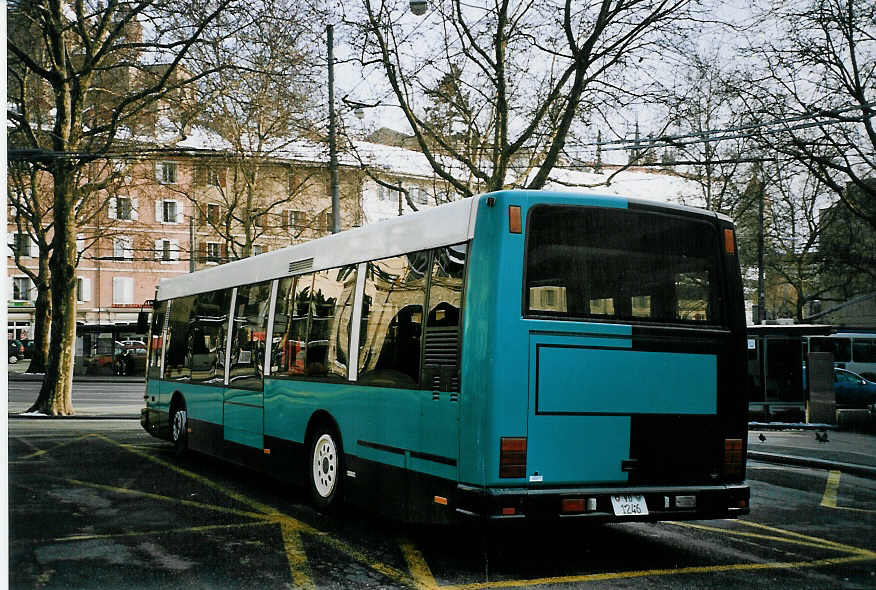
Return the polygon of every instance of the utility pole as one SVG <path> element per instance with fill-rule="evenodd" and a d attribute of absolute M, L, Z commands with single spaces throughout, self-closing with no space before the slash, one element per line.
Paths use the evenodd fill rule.
<path fill-rule="evenodd" d="M 758 199 L 758 307 L 756 324 L 763 324 L 766 318 L 765 307 L 765 293 L 764 284 L 765 280 L 764 267 L 764 191 L 762 182 L 755 177 L 756 187 L 756 195 Z M 756 168 L 756 174 L 760 171 Z"/>
<path fill-rule="evenodd" d="M 338 233 L 340 229 L 340 214 L 338 168 L 336 138 L 336 129 L 334 99 L 333 25 L 328 24 L 326 28 L 328 51 L 328 90 L 329 112 L 329 149 L 330 161 L 329 165 L 330 173 L 332 208 L 332 233 Z"/>
<path fill-rule="evenodd" d="M 195 271 L 195 255 L 196 249 L 195 249 L 194 226 L 194 216 L 190 216 L 189 233 L 190 246 L 189 248 L 190 252 L 189 259 L 189 272 L 192 273 Z"/>

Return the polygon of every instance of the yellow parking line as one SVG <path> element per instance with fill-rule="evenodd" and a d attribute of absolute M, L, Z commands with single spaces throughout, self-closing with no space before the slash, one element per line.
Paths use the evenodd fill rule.
<path fill-rule="evenodd" d="M 280 522 L 280 526 L 283 539 L 285 552 L 290 572 L 295 588 L 303 588 L 309 590 L 315 588 L 311 575 L 307 556 L 303 546 L 300 534 L 300 529 L 289 519 L 285 519 Z"/>
<path fill-rule="evenodd" d="M 767 530 L 778 533 L 784 536 L 795 537 L 821 544 L 823 546 L 871 558 L 876 558 L 876 553 L 867 549 L 852 546 L 829 540 L 806 535 L 789 530 L 782 529 L 759 523 L 745 520 L 737 520 L 736 522 L 742 525 Z"/>
<path fill-rule="evenodd" d="M 717 527 L 686 522 L 667 522 L 666 524 L 701 530 L 734 536 L 759 539 L 771 541 L 777 541 L 795 545 L 834 550 L 846 551 L 846 549 L 838 547 L 829 541 L 807 541 L 776 535 L 768 535 L 739 531 L 731 529 Z"/>
<path fill-rule="evenodd" d="M 86 434 L 55 445 L 48 449 L 42 449 L 21 458 L 21 460 L 26 460 L 46 455 L 53 451 L 78 441 L 95 436 L 94 434 Z"/>
<path fill-rule="evenodd" d="M 418 590 L 434 590 L 439 587 L 429 567 L 422 554 L 410 540 L 404 538 L 399 540 L 399 545 L 401 549 L 409 570 L 411 573 Z"/>
<path fill-rule="evenodd" d="M 524 587 L 552 584 L 572 584 L 597 581 L 693 574 L 703 574 L 740 571 L 813 568 L 839 565 L 870 560 L 871 557 L 855 556 L 810 561 L 788 562 L 776 562 L 689 567 L 672 569 L 660 569 L 610 573 L 591 574 L 522 580 L 510 580 L 447 586 L 442 586 L 440 590 L 479 590 L 493 588 Z"/>
<path fill-rule="evenodd" d="M 283 526 L 290 527 L 299 533 L 312 535 L 333 549 L 344 554 L 396 582 L 410 586 L 412 582 L 410 575 L 382 562 L 373 560 L 363 553 L 348 545 L 270 506 L 261 503 L 242 494 L 226 488 L 209 479 L 153 456 L 139 449 L 127 448 L 128 451 L 158 464 L 226 495 L 261 512 L 263 516 L 271 519 Z M 290 565 L 290 573 L 294 570 L 293 578 L 297 583 L 313 585 L 310 579 L 309 568 L 304 570 L 299 567 L 303 563 L 298 559 L 298 555 L 293 550 Z M 95 435 L 104 440 L 119 447 L 126 448 L 119 443 L 101 435 Z"/>
<path fill-rule="evenodd" d="M 839 483 L 841 475 L 841 471 L 834 470 L 829 472 L 824 494 L 821 502 L 821 506 L 832 508 L 837 508 L 837 498 Z"/>
<path fill-rule="evenodd" d="M 272 521 L 273 520 L 270 516 L 259 513 L 246 511 L 199 502 L 170 497 L 141 491 L 95 483 L 72 479 L 64 479 L 65 482 L 80 486 L 94 488 L 117 493 L 142 497 L 154 500 L 207 510 L 225 513 L 243 517 Z"/>
<path fill-rule="evenodd" d="M 88 540 L 118 538 L 152 536 L 157 535 L 174 534 L 197 533 L 215 530 L 230 529 L 259 526 L 271 526 L 273 523 L 269 521 L 256 521 L 247 523 L 216 525 L 207 525 L 181 528 L 108 534 L 75 535 L 66 537 L 61 537 L 50 539 L 17 539 L 12 541 L 13 545 L 23 544 L 72 542 Z"/>

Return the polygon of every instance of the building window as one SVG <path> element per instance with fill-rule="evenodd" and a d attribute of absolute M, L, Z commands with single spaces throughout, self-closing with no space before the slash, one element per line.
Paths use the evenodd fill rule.
<path fill-rule="evenodd" d="M 90 279 L 83 277 L 77 277 L 76 282 L 76 298 L 79 303 L 90 301 L 91 297 Z"/>
<path fill-rule="evenodd" d="M 220 210 L 219 205 L 215 204 L 207 204 L 206 209 L 206 218 L 208 222 L 215 225 L 219 222 L 219 216 Z"/>
<path fill-rule="evenodd" d="M 113 258 L 117 260 L 133 260 L 133 243 L 131 238 L 123 236 L 120 236 L 113 239 Z"/>
<path fill-rule="evenodd" d="M 155 241 L 155 258 L 163 262 L 171 262 L 179 260 L 179 242 L 176 240 L 163 239 Z"/>
<path fill-rule="evenodd" d="M 175 223 L 177 218 L 177 203 L 174 201 L 164 201 L 163 206 L 162 221 L 166 223 Z"/>
<path fill-rule="evenodd" d="M 206 245 L 206 262 L 220 262 L 220 244 L 213 242 L 208 242 Z"/>
<path fill-rule="evenodd" d="M 219 170 L 211 167 L 206 169 L 206 184 L 217 187 L 225 184 L 222 182 L 224 175 L 224 170 Z"/>
<path fill-rule="evenodd" d="M 288 228 L 290 227 L 295 228 L 304 228 L 307 224 L 305 211 L 295 210 L 284 212 L 284 226 Z"/>
<path fill-rule="evenodd" d="M 31 300 L 31 283 L 29 278 L 25 277 L 14 277 L 12 280 L 12 300 L 27 301 Z"/>
<path fill-rule="evenodd" d="M 427 191 L 423 188 L 413 188 L 412 191 L 412 197 L 416 203 L 423 205 L 428 204 L 428 195 Z"/>
<path fill-rule="evenodd" d="M 332 221 L 333 221 L 333 217 L 331 212 L 322 212 L 318 217 L 318 224 L 321 230 L 332 230 L 333 226 Z"/>
<path fill-rule="evenodd" d="M 255 244 L 252 247 L 252 255 L 255 256 L 259 255 L 265 252 L 264 246 Z"/>
<path fill-rule="evenodd" d="M 134 302 L 133 293 L 133 277 L 113 277 L 113 304 L 131 304 Z"/>
<path fill-rule="evenodd" d="M 173 162 L 159 162 L 156 166 L 156 179 L 163 184 L 176 184 L 178 176 L 177 163 Z"/>
<path fill-rule="evenodd" d="M 131 199 L 127 197 L 115 197 L 115 201 L 116 209 L 115 207 L 116 218 L 120 220 L 133 220 L 133 205 Z"/>
<path fill-rule="evenodd" d="M 32 242 L 28 234 L 17 233 L 13 235 L 13 240 L 11 245 L 13 257 L 16 253 L 21 257 L 29 257 L 33 255 L 31 248 Z"/>

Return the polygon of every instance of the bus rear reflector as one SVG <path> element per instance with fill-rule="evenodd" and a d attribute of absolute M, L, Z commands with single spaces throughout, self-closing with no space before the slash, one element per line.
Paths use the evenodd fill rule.
<path fill-rule="evenodd" d="M 563 513 L 584 512 L 587 507 L 586 500 L 583 498 L 579 499 L 562 499 L 562 507 L 561 509 Z"/>
<path fill-rule="evenodd" d="M 500 440 L 500 455 L 499 478 L 521 478 L 525 477 L 526 471 L 527 437 L 502 437 Z"/>
<path fill-rule="evenodd" d="M 509 206 L 509 232 L 518 234 L 522 232 L 522 227 L 521 210 L 520 206 L 515 206 L 511 205 L 513 206 Z"/>
<path fill-rule="evenodd" d="M 728 254 L 735 254 L 735 240 L 734 231 L 731 229 L 724 229 L 724 242 L 725 252 Z"/>
<path fill-rule="evenodd" d="M 734 480 L 742 479 L 743 475 L 743 464 L 742 439 L 725 439 L 723 471 L 724 478 Z"/>

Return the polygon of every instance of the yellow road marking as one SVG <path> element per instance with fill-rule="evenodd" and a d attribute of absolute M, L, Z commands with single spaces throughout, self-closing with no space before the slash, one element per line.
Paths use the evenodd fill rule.
<path fill-rule="evenodd" d="M 781 569 L 789 569 L 810 568 L 841 565 L 851 563 L 870 560 L 871 558 L 863 556 L 853 556 L 812 561 L 786 562 L 776 562 L 706 566 L 699 566 L 671 569 L 661 569 L 608 573 L 590 574 L 522 580 L 512 580 L 455 585 L 441 586 L 441 590 L 477 590 L 493 588 L 524 587 L 552 584 L 571 584 L 596 581 L 692 574 L 702 574 L 741 571 Z"/>
<path fill-rule="evenodd" d="M 852 546 L 825 539 L 818 538 L 793 531 L 778 528 L 763 524 L 745 520 L 737 520 L 736 522 L 745 526 L 767 530 L 775 532 L 785 536 L 796 537 L 817 543 L 821 543 L 824 547 L 831 547 L 843 551 L 864 556 L 865 555 L 871 558 L 876 558 L 876 553 L 867 549 Z"/>
<path fill-rule="evenodd" d="M 876 513 L 876 511 L 872 510 L 852 507 L 838 506 L 837 501 L 839 483 L 841 476 L 841 471 L 830 471 L 827 481 L 823 497 L 820 505 L 829 508 L 864 513 Z"/>
<path fill-rule="evenodd" d="M 86 434 L 55 445 L 48 449 L 42 449 L 21 458 L 21 460 L 26 460 L 46 455 L 55 450 L 86 438 L 96 436 L 93 434 Z"/>
<path fill-rule="evenodd" d="M 290 573 L 295 587 L 309 590 L 315 588 L 310 573 L 309 563 L 302 542 L 299 529 L 293 525 L 289 519 L 284 519 L 280 522 L 280 526 L 283 539 L 285 552 L 289 566 Z"/>
<path fill-rule="evenodd" d="M 128 448 L 128 451 L 194 480 L 250 507 L 262 513 L 262 517 L 268 517 L 282 526 L 286 526 L 288 531 L 295 531 L 313 536 L 336 551 L 344 553 L 353 559 L 395 581 L 410 587 L 414 584 L 410 575 L 389 565 L 372 559 L 360 551 L 292 517 L 281 512 L 275 508 L 261 503 L 253 499 L 222 486 L 211 480 L 135 448 Z M 295 569 L 293 576 L 296 583 L 313 586 L 309 570 L 302 570 L 296 567 L 301 564 L 293 550 L 289 570 Z M 121 448 L 126 448 L 119 443 L 102 435 L 96 434 L 98 438 Z"/>
<path fill-rule="evenodd" d="M 98 489 L 128 495 L 133 495 L 159 501 L 177 504 L 190 507 L 236 515 L 238 516 L 263 520 L 272 520 L 268 515 L 210 504 L 166 496 L 125 488 L 118 487 L 72 479 L 63 479 L 62 481 L 76 485 Z"/>
<path fill-rule="evenodd" d="M 270 526 L 274 524 L 272 521 L 263 521 L 261 522 L 251 522 L 235 524 L 215 525 L 207 525 L 181 528 L 108 534 L 75 535 L 50 539 L 34 539 L 13 540 L 11 544 L 52 543 L 73 542 L 77 541 L 101 539 L 136 537 L 171 534 L 197 533 L 215 530 L 230 529 L 247 527 Z"/>
<path fill-rule="evenodd" d="M 837 508 L 837 497 L 841 471 L 833 470 L 829 472 L 823 497 L 821 502 L 821 506 L 832 508 Z"/>
<path fill-rule="evenodd" d="M 685 522 L 667 522 L 666 524 L 701 530 L 734 536 L 782 542 L 797 545 L 825 549 L 845 551 L 847 550 L 831 544 L 833 543 L 826 540 L 822 542 L 797 540 L 783 536 L 752 533 L 723 528 Z"/>
<path fill-rule="evenodd" d="M 404 538 L 399 540 L 399 544 L 408 567 L 418 590 L 434 590 L 439 587 L 429 567 L 422 554 L 413 544 L 410 540 Z"/>

